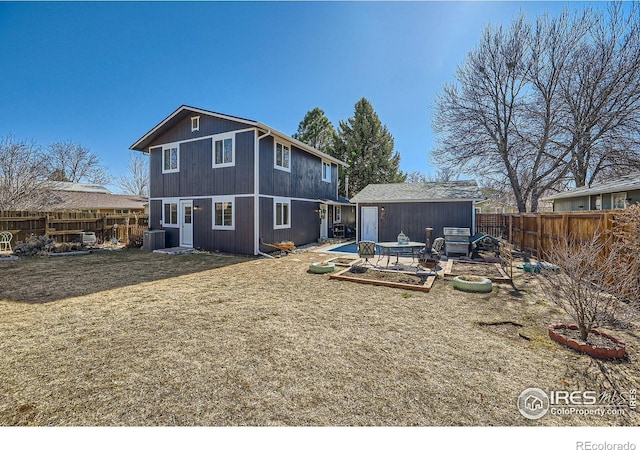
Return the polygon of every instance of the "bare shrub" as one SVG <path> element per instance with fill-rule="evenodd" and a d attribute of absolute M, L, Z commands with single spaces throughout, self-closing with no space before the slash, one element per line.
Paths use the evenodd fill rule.
<path fill-rule="evenodd" d="M 610 268 L 610 289 L 613 294 L 629 302 L 636 310 L 640 310 L 640 204 L 635 204 L 626 209 L 616 213 L 613 219 L 613 237 L 611 241 L 611 252 L 615 255 L 616 264 Z"/>
<path fill-rule="evenodd" d="M 545 297 L 568 313 L 578 326 L 582 340 L 587 343 L 591 329 L 604 325 L 615 325 L 617 315 L 622 306 L 620 300 L 606 289 L 609 278 L 610 268 L 616 266 L 617 253 L 609 250 L 610 240 L 598 231 L 591 239 L 581 240 L 571 236 L 560 240 L 544 255 L 547 260 L 558 266 L 559 270 L 546 266 L 538 277 Z"/>

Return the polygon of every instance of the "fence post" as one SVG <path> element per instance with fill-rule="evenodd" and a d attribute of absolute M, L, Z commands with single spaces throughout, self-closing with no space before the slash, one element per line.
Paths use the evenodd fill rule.
<path fill-rule="evenodd" d="M 509 226 L 508 233 L 508 239 L 509 243 L 513 245 L 513 231 L 512 233 L 513 227 L 513 214 L 510 214 L 509 217 L 509 221 L 508 228 Z"/>
<path fill-rule="evenodd" d="M 536 220 L 537 224 L 536 247 L 536 256 L 538 260 L 541 260 L 542 258 L 542 218 L 540 213 L 537 213 Z"/>

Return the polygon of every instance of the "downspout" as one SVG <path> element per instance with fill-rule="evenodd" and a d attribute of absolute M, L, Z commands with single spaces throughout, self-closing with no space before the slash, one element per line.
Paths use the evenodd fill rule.
<path fill-rule="evenodd" d="M 259 148 L 260 140 L 271 135 L 271 129 L 261 136 L 257 136 L 260 130 L 256 127 L 256 136 L 254 148 L 254 255 L 264 256 L 269 258 L 273 258 L 272 256 L 260 251 L 260 212 L 259 201 L 260 179 L 260 171 Z"/>
<path fill-rule="evenodd" d="M 359 203 L 356 203 L 356 243 L 359 243 L 360 227 L 359 213 L 360 211 Z"/>

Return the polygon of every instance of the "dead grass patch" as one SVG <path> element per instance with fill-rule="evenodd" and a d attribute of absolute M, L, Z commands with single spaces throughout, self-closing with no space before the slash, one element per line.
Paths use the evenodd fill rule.
<path fill-rule="evenodd" d="M 319 258 L 317 254 L 300 254 L 274 260 L 224 259 L 207 255 L 162 256 L 139 252 L 52 259 L 18 260 L 4 280 L 0 299 L 0 425 L 137 426 L 167 425 L 202 426 L 277 425 L 378 426 L 484 425 L 507 426 L 542 425 L 638 425 L 628 417 L 547 416 L 534 423 L 520 416 L 514 404 L 523 388 L 627 390 L 640 384 L 637 358 L 640 341 L 632 331 L 615 332 L 627 341 L 631 360 L 620 363 L 596 361 L 551 342 L 546 335 L 547 324 L 568 319 L 561 312 L 534 297 L 535 281 L 526 274 L 515 283 L 521 290 L 502 284 L 490 294 L 468 294 L 454 290 L 448 281 L 437 280 L 430 293 L 414 292 L 409 297 L 404 290 L 329 280 L 329 275 L 307 274 L 308 265 Z M 512 321 L 521 324 L 531 341 L 487 332 L 478 322 Z M 74 286 L 89 270 L 95 277 L 81 287 Z M 37 302 L 37 296 L 47 294 L 57 301 Z"/>

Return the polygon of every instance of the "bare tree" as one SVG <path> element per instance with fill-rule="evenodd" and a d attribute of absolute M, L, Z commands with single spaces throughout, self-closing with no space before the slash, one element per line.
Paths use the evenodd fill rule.
<path fill-rule="evenodd" d="M 0 139 L 0 210 L 23 209 L 39 209 L 45 206 L 50 199 L 50 193 L 46 179 L 47 170 L 42 152 L 35 144 L 16 140 L 11 136 Z"/>
<path fill-rule="evenodd" d="M 558 273 L 548 269 L 543 270 L 539 279 L 545 297 L 568 313 L 578 326 L 582 341 L 588 342 L 589 334 L 592 329 L 605 324 L 614 324 L 617 316 L 623 305 L 616 296 L 609 294 L 607 287 L 609 280 L 607 271 L 602 268 L 616 266 L 616 253 L 608 250 L 610 243 L 601 233 L 596 233 L 592 238 L 585 241 L 570 237 L 561 239 L 544 255 L 546 259 L 559 267 Z"/>
<path fill-rule="evenodd" d="M 58 142 L 50 145 L 46 153 L 49 163 L 50 178 L 57 181 L 83 182 L 97 184 L 108 184 L 111 179 L 106 169 L 101 165 L 99 156 L 86 147 L 80 144 L 68 141 L 69 142 Z"/>
<path fill-rule="evenodd" d="M 145 154 L 130 155 L 128 166 L 128 174 L 125 176 L 119 176 L 116 182 L 122 191 L 127 194 L 143 196 L 147 197 L 149 194 L 149 165 L 148 156 Z"/>
<path fill-rule="evenodd" d="M 634 2 L 627 6 L 630 10 L 625 13 L 625 6 L 620 2 L 610 3 L 606 15 L 589 12 L 593 24 L 588 35 L 574 47 L 570 62 L 563 74 L 562 85 L 564 100 L 564 113 L 568 119 L 562 123 L 568 138 L 565 144 L 572 153 L 571 171 L 576 186 L 590 185 L 596 179 L 640 169 L 640 154 L 638 150 L 640 126 L 640 7 Z"/>
<path fill-rule="evenodd" d="M 457 84 L 446 85 L 436 102 L 433 126 L 439 141 L 431 156 L 443 166 L 459 172 L 480 172 L 484 185 L 495 185 L 507 179 L 519 211 L 537 211 L 539 198 L 548 192 L 571 185 L 581 186 L 599 178 L 640 168 L 640 7 L 633 3 L 626 14 L 621 4 L 613 3 L 605 16 L 587 8 L 571 16 L 567 11 L 557 17 L 540 16 L 532 27 L 520 16 L 509 29 L 487 27 L 479 45 L 457 70 Z"/>
<path fill-rule="evenodd" d="M 446 85 L 436 101 L 433 127 L 438 137 L 437 147 L 432 153 L 432 158 L 443 167 L 459 172 L 471 171 L 476 172 L 480 169 L 486 178 L 506 176 L 510 183 L 519 211 L 526 211 L 527 180 L 522 177 L 523 171 L 518 167 L 531 159 L 530 149 L 522 145 L 517 132 L 528 106 L 526 102 L 527 70 L 527 44 L 530 31 L 522 16 L 507 29 L 487 27 L 478 48 L 470 53 L 463 65 L 458 68 L 457 75 L 458 84 Z"/>

